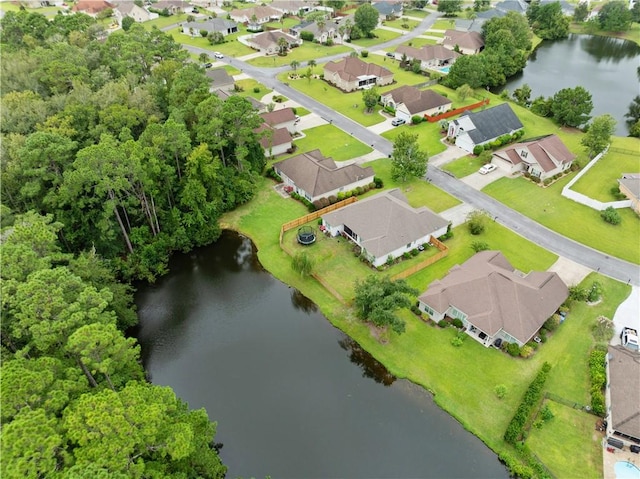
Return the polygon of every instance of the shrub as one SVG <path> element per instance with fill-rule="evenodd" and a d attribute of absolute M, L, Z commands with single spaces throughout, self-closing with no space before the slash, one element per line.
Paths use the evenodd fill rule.
<path fill-rule="evenodd" d="M 520 355 L 520 348 L 517 343 L 509 343 L 506 348 L 507 353 L 512 356 L 515 357 Z"/>
<path fill-rule="evenodd" d="M 333 39 L 332 38 L 328 38 L 326 42 L 324 44 L 325 46 L 329 46 L 329 47 L 334 45 Z"/>
<path fill-rule="evenodd" d="M 603 316 L 599 316 L 594 322 L 592 329 L 592 334 L 595 340 L 599 342 L 608 343 L 614 335 L 615 329 L 614 323 L 609 319 Z"/>
<path fill-rule="evenodd" d="M 409 259 L 411 258 L 411 254 L 408 252 L 404 252 L 402 256 L 403 256 L 404 259 Z"/>
<path fill-rule="evenodd" d="M 569 298 L 576 301 L 586 301 L 587 299 L 588 293 L 586 289 L 576 285 L 569 287 Z"/>
<path fill-rule="evenodd" d="M 418 256 L 419 252 L 420 251 L 416 248 L 417 249 L 412 249 L 410 252 L 411 256 L 414 257 Z"/>
<path fill-rule="evenodd" d="M 319 202 L 321 206 L 321 208 L 325 208 L 325 207 L 329 206 L 329 199 L 325 197 L 321 198 L 320 198 Z"/>
<path fill-rule="evenodd" d="M 461 329 L 463 326 L 463 321 L 458 318 L 454 318 L 452 321 L 453 326 L 454 326 L 459 329 Z"/>
<path fill-rule="evenodd" d="M 419 124 L 424 121 L 424 117 L 423 117 L 419 115 L 413 115 L 411 119 L 412 124 L 416 125 Z"/>
<path fill-rule="evenodd" d="M 443 319 L 437 322 L 438 326 L 442 328 L 446 328 L 448 325 L 447 321 Z"/>
<path fill-rule="evenodd" d="M 375 188 L 379 189 L 383 188 L 384 184 L 382 179 L 374 176 L 373 180 L 375 187 Z"/>
<path fill-rule="evenodd" d="M 593 349 L 590 354 L 588 362 L 591 382 L 591 407 L 593 412 L 599 415 L 603 415 L 605 411 L 604 396 L 602 391 L 606 383 L 606 350 L 600 349 Z"/>
<path fill-rule="evenodd" d="M 473 154 L 477 156 L 478 155 L 482 152 L 484 151 L 484 146 L 480 145 L 476 145 L 473 149 Z"/>
<path fill-rule="evenodd" d="M 600 283 L 596 281 L 595 280 L 592 284 L 592 285 L 587 294 L 587 301 L 592 303 L 597 301 L 600 299 L 602 292 L 602 287 Z"/>
<path fill-rule="evenodd" d="M 485 251 L 489 249 L 489 245 L 486 242 L 476 241 L 471 244 L 472 249 L 476 252 Z"/>
<path fill-rule="evenodd" d="M 543 185 L 546 186 L 550 185 L 552 181 L 552 179 L 550 178 L 546 178 L 548 179 L 543 180 Z"/>
<path fill-rule="evenodd" d="M 384 106 L 383 110 L 388 113 L 392 115 L 395 115 L 396 110 L 392 107 L 388 105 L 387 105 L 385 106 Z"/>
<path fill-rule="evenodd" d="M 488 216 L 485 212 L 476 210 L 471 212 L 467 217 L 467 225 L 471 234 L 474 235 L 478 235 L 484 232 L 487 222 Z"/>
<path fill-rule="evenodd" d="M 555 417 L 549 406 L 545 404 L 541 410 L 540 415 L 543 421 L 548 421 L 554 418 Z"/>
<path fill-rule="evenodd" d="M 317 210 L 322 209 L 321 202 L 319 199 L 313 202 L 313 204 L 316 209 Z"/>
<path fill-rule="evenodd" d="M 370 184 L 369 182 L 368 188 L 369 186 L 369 190 L 371 190 L 377 188 L 376 184 L 375 182 L 371 182 Z"/>
<path fill-rule="evenodd" d="M 363 58 L 367 58 L 369 54 L 368 50 L 362 50 L 360 53 Z"/>
<path fill-rule="evenodd" d="M 617 210 L 610 206 L 601 212 L 601 216 L 604 221 L 613 225 L 618 225 L 621 221 L 620 215 Z"/>
<path fill-rule="evenodd" d="M 363 194 L 364 190 L 361 186 L 357 186 L 355 192 L 356 190 L 356 195 L 360 195 Z"/>
<path fill-rule="evenodd" d="M 550 332 L 555 331 L 559 325 L 561 321 L 561 319 L 560 315 L 556 314 L 555 314 L 546 320 L 542 327 L 546 330 Z"/>
<path fill-rule="evenodd" d="M 253 91 L 255 93 L 260 93 L 260 87 L 258 86 L 254 86 Z"/>
<path fill-rule="evenodd" d="M 535 183 L 539 184 L 541 182 L 540 178 L 535 176 L 531 176 L 530 179 Z"/>
<path fill-rule="evenodd" d="M 463 332 L 458 332 L 456 336 L 452 338 L 451 343 L 454 347 L 461 347 L 467 335 Z"/>
<path fill-rule="evenodd" d="M 313 42 L 314 38 L 314 36 L 312 32 L 306 31 L 301 31 L 300 34 L 300 38 L 305 41 Z"/>
<path fill-rule="evenodd" d="M 508 391 L 506 385 L 502 384 L 495 386 L 494 391 L 495 393 L 498 398 L 499 399 L 503 399 L 506 395 Z"/>
<path fill-rule="evenodd" d="M 527 345 L 525 345 L 521 348 L 520 352 L 520 356 L 523 358 L 528 358 L 533 355 L 534 351 L 534 350 L 531 346 Z"/>
<path fill-rule="evenodd" d="M 626 199 L 626 197 L 622 192 L 621 194 L 620 190 L 618 186 L 613 186 L 610 190 L 611 195 L 617 200 L 622 200 Z"/>
<path fill-rule="evenodd" d="M 328 198 L 329 204 L 335 204 L 337 201 L 337 197 L 334 195 L 330 195 Z"/>
<path fill-rule="evenodd" d="M 421 316 L 421 312 L 417 304 L 413 304 L 411 307 L 411 311 L 418 316 Z"/>
<path fill-rule="evenodd" d="M 547 332 L 545 329 L 541 329 L 539 332 L 539 336 L 541 340 L 542 343 L 546 343 L 547 339 Z"/>

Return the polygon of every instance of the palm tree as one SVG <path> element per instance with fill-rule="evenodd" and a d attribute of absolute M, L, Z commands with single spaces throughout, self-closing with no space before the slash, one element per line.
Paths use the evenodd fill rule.
<path fill-rule="evenodd" d="M 286 51 L 287 51 L 289 45 L 287 40 L 283 37 L 280 37 L 277 42 L 277 43 L 279 50 L 279 54 L 282 56 L 286 55 Z"/>
<path fill-rule="evenodd" d="M 316 60 L 312 59 L 310 60 L 309 60 L 307 64 L 310 68 L 312 73 L 313 73 L 313 69 L 317 64 Z"/>
<path fill-rule="evenodd" d="M 297 69 L 300 65 L 300 62 L 297 60 L 293 60 L 290 64 L 291 67 L 294 72 L 295 73 Z"/>
<path fill-rule="evenodd" d="M 320 40 L 322 43 L 322 38 L 326 24 L 326 20 L 324 19 L 319 19 L 316 23 L 317 26 L 320 32 Z"/>

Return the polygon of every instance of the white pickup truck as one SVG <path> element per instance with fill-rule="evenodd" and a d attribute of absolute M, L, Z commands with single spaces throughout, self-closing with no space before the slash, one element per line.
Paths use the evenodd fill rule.
<path fill-rule="evenodd" d="M 620 337 L 622 346 L 634 351 L 639 351 L 640 347 L 638 335 L 637 330 L 628 327 L 624 327 L 621 332 Z"/>

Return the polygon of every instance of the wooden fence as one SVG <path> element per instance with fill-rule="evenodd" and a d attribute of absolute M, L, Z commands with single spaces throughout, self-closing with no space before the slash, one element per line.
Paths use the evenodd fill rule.
<path fill-rule="evenodd" d="M 390 279 L 394 280 L 403 279 L 433 264 L 448 255 L 448 247 L 443 243 L 436 238 L 431 237 L 430 243 L 440 251 L 438 253 L 415 265 L 395 275 Z"/>
<path fill-rule="evenodd" d="M 431 116 L 425 115 L 425 119 L 429 122 L 435 122 L 448 117 L 454 116 L 468 110 L 472 110 L 489 104 L 490 100 L 487 98 L 483 100 L 474 104 L 462 107 L 446 112 L 437 115 Z"/>
<path fill-rule="evenodd" d="M 289 230 L 314 220 L 325 214 L 348 205 L 357 201 L 357 197 L 353 196 L 351 197 L 336 203 L 293 220 L 282 225 L 280 233 L 279 242 L 282 246 L 282 241 L 284 233 Z"/>

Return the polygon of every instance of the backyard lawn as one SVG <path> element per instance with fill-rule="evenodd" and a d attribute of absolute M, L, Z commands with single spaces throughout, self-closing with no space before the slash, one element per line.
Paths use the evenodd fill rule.
<path fill-rule="evenodd" d="M 365 164 L 364 166 L 369 166 L 373 168 L 376 176 L 382 179 L 384 183 L 385 189 L 396 188 L 401 188 L 402 192 L 407 198 L 412 207 L 426 206 L 434 212 L 439 213 L 460 204 L 460 201 L 446 192 L 427 182 L 421 179 L 415 178 L 404 183 L 400 183 L 392 179 L 391 174 L 392 164 L 390 159 L 386 158 L 382 158 Z"/>
<path fill-rule="evenodd" d="M 272 91 L 254 79 L 249 77 L 248 79 L 244 79 L 235 81 L 236 85 L 242 88 L 244 90 L 240 92 L 239 91 L 238 95 L 243 96 L 250 96 L 260 101 L 266 95 L 272 92 Z M 256 87 L 259 91 L 253 91 Z"/>
<path fill-rule="evenodd" d="M 311 42 L 304 42 L 301 46 L 291 49 L 286 56 L 273 55 L 271 56 L 261 56 L 248 60 L 249 64 L 260 67 L 276 67 L 290 65 L 291 61 L 305 62 L 309 60 L 342 53 L 347 53 L 353 51 L 351 48 L 343 45 L 335 45 L 330 47 Z"/>
<path fill-rule="evenodd" d="M 168 26 L 186 21 L 188 14 L 184 13 L 178 13 L 167 17 L 159 16 L 158 18 L 141 23 L 145 29 L 151 30 L 154 26 L 160 29 Z"/>
<path fill-rule="evenodd" d="M 190 35 L 183 34 L 181 28 L 178 27 L 167 31 L 173 37 L 176 42 L 201 48 L 211 51 L 219 51 L 228 56 L 235 57 L 239 57 L 253 53 L 255 51 L 241 43 L 236 39 L 239 34 L 228 35 L 225 42 L 221 44 L 211 45 L 207 39 L 199 36 L 195 37 L 191 37 Z"/>
<path fill-rule="evenodd" d="M 322 153 L 325 157 L 330 157 L 337 161 L 342 161 L 362 156 L 370 153 L 373 149 L 340 129 L 333 125 L 321 125 L 304 131 L 305 137 L 293 140 L 297 148 L 294 155 L 310 151 L 319 148 Z"/>
<path fill-rule="evenodd" d="M 640 150 L 640 139 L 629 137 L 614 137 L 610 151 L 593 166 L 577 183 L 572 186 L 573 190 L 603 202 L 615 201 L 617 198 L 611 193 L 611 189 L 618 186 L 618 179 L 620 179 L 623 173 L 640 173 L 640 161 L 638 157 Z"/>
<path fill-rule="evenodd" d="M 637 245 L 640 237 L 640 218 L 629 208 L 619 210 L 622 220 L 620 225 L 612 225 L 603 221 L 597 211 L 561 196 L 561 189 L 570 180 L 571 174 L 546 188 L 542 188 L 523 178 L 501 178 L 485 187 L 482 191 L 545 226 L 561 234 L 600 251 L 636 264 L 640 264 L 640 250 Z"/>
<path fill-rule="evenodd" d="M 373 30 L 374 38 L 362 38 L 357 40 L 353 40 L 352 43 L 361 47 L 368 48 L 388 41 L 396 38 L 402 34 L 392 31 L 380 29 Z"/>
<path fill-rule="evenodd" d="M 430 13 L 424 10 L 413 9 L 409 9 L 405 8 L 403 11 L 403 16 L 414 17 L 424 19 Z"/>

